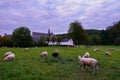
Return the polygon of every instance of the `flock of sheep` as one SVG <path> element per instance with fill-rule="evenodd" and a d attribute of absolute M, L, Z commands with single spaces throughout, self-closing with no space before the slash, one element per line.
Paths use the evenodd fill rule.
<path fill-rule="evenodd" d="M 95 58 L 91 58 L 90 55 L 90 54 L 91 53 L 87 52 L 82 56 L 78 55 L 78 59 L 81 65 L 81 67 L 82 69 L 80 70 L 85 71 L 85 66 L 89 66 L 93 67 L 93 73 L 95 73 L 98 68 L 98 62 Z M 4 59 L 2 60 L 6 61 L 10 61 L 14 59 L 15 58 L 15 54 L 11 52 L 6 52 L 4 55 Z M 55 50 L 52 54 L 53 57 L 58 57 L 59 55 L 59 51 L 57 50 Z M 39 55 L 42 57 L 47 57 L 48 56 L 48 52 L 46 51 L 43 52 Z M 112 54 L 108 51 L 106 51 L 105 55 L 108 56 L 110 56 Z M 102 49 L 95 49 L 92 51 L 96 52 Z M 25 48 L 24 51 L 28 51 L 29 48 Z M 111 49 L 107 49 L 109 50 L 113 50 L 112 47 Z"/>

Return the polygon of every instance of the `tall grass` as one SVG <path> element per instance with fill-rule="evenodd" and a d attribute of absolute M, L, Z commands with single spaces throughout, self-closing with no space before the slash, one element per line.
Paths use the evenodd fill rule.
<path fill-rule="evenodd" d="M 79 48 L 69 47 L 45 47 L 33 48 L 29 48 L 29 50 L 25 52 L 23 48 L 0 48 L 0 80 L 119 80 L 120 78 L 120 47 L 118 46 L 93 46 L 89 47 L 81 46 Z M 88 67 L 85 68 L 87 68 L 85 72 L 83 72 L 79 69 L 81 69 L 79 62 L 77 58 L 78 55 L 82 55 L 86 52 L 89 52 L 91 56 L 92 57 L 97 59 L 98 61 L 99 69 L 95 74 L 91 74 L 92 72 L 92 68 Z M 14 60 L 7 62 L 3 61 L 3 54 L 8 51 L 11 51 L 15 53 L 16 54 L 16 58 Z M 52 52 L 56 49 L 60 49 L 60 53 L 59 57 L 55 58 L 51 56 Z M 108 48 L 112 48 L 111 47 L 116 49 L 109 52 L 113 53 L 112 54 L 110 57 L 106 56 L 105 57 L 105 52 L 106 52 Z M 49 57 L 42 58 L 40 57 L 40 53 L 43 51 L 47 51 L 49 55 L 47 56 Z M 104 50 L 95 53 L 93 50 L 95 48 L 101 48 Z"/>

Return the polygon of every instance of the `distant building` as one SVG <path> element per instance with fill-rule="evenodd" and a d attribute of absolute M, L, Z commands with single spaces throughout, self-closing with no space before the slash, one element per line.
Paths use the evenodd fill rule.
<path fill-rule="evenodd" d="M 60 43 L 60 45 L 73 46 L 74 44 L 72 39 L 63 39 Z"/>
<path fill-rule="evenodd" d="M 38 41 L 40 37 L 45 37 L 46 38 L 51 36 L 52 35 L 54 34 L 50 32 L 50 29 L 48 29 L 48 33 L 44 33 L 36 32 L 32 32 L 32 36 L 33 40 L 37 42 Z"/>
<path fill-rule="evenodd" d="M 64 46 L 74 46 L 73 40 L 71 39 L 63 39 L 60 43 L 59 45 Z M 57 45 L 57 42 L 52 43 L 54 42 L 49 42 L 48 46 L 49 45 Z"/>

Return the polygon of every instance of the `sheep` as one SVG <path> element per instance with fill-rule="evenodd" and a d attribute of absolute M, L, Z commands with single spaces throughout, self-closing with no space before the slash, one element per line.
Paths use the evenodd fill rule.
<path fill-rule="evenodd" d="M 90 56 L 89 52 L 87 52 L 82 56 L 85 58 L 89 58 Z"/>
<path fill-rule="evenodd" d="M 96 52 L 100 50 L 99 49 L 95 49 L 92 51 Z"/>
<path fill-rule="evenodd" d="M 40 54 L 41 57 L 44 57 L 48 56 L 48 52 L 45 51 Z"/>
<path fill-rule="evenodd" d="M 87 58 L 81 57 L 79 54 L 78 58 L 81 65 L 83 71 L 85 71 L 85 66 L 89 66 L 93 67 L 93 72 L 91 73 L 95 73 L 95 72 L 98 68 L 98 63 L 96 59 L 92 58 Z"/>
<path fill-rule="evenodd" d="M 30 48 L 25 48 L 24 51 L 28 51 L 29 49 Z"/>
<path fill-rule="evenodd" d="M 7 56 L 13 53 L 11 52 L 6 52 L 4 55 L 5 58 Z"/>
<path fill-rule="evenodd" d="M 116 50 L 113 48 L 108 48 L 110 49 L 106 49 L 109 50 Z"/>
<path fill-rule="evenodd" d="M 55 50 L 52 54 L 53 57 L 58 57 L 59 55 L 58 50 Z"/>
<path fill-rule="evenodd" d="M 106 51 L 105 55 L 108 56 L 110 56 L 112 54 L 108 51 Z"/>
<path fill-rule="evenodd" d="M 13 53 L 11 54 L 10 54 L 4 58 L 4 61 L 9 61 L 14 59 L 15 58 L 15 54 Z"/>

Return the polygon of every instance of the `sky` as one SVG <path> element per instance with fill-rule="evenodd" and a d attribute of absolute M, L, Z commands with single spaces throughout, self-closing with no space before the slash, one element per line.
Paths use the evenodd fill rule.
<path fill-rule="evenodd" d="M 0 35 L 3 35 L 4 33 L 11 34 L 17 28 L 24 26 L 29 28 L 31 32 L 40 32 L 47 33 L 48 31 L 48 29 L 55 34 L 60 34 L 67 33 L 68 30 L 70 25 L 68 25 L 76 20 L 77 20 L 80 22 L 84 29 L 96 29 L 100 30 L 105 29 L 109 26 L 114 24 L 112 23 L 119 21 L 120 19 L 120 1 L 118 0 L 0 0 Z"/>

